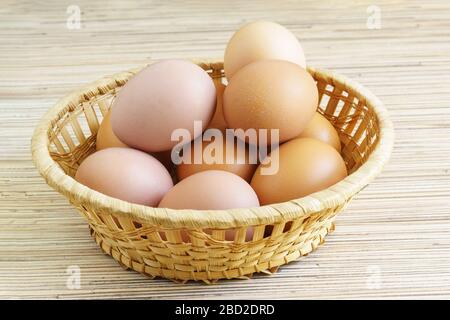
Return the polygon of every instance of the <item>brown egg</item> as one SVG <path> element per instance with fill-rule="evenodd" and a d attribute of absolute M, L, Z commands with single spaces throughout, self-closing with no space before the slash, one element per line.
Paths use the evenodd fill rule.
<path fill-rule="evenodd" d="M 202 132 L 194 132 L 194 121 L 202 121 L 202 127 L 206 128 L 214 113 L 216 102 L 216 91 L 211 77 L 200 67 L 192 62 L 181 60 L 165 60 L 153 64 L 142 70 L 127 82 L 118 94 L 112 108 L 111 123 L 114 132 L 121 141 L 131 147 L 149 152 L 156 152 L 169 150 L 176 145 L 179 141 L 172 141 L 172 135 L 176 129 L 186 129 L 193 141 Z"/>
<path fill-rule="evenodd" d="M 331 123 L 322 115 L 319 113 L 317 111 L 313 118 L 308 125 L 302 132 L 298 137 L 301 138 L 313 138 L 324 142 L 332 146 L 339 152 L 341 151 L 341 145 L 338 133 Z"/>
<path fill-rule="evenodd" d="M 221 132 L 221 139 L 217 140 L 214 138 L 210 141 L 202 141 L 202 151 L 199 164 L 194 163 L 194 154 L 195 150 L 194 143 L 191 143 L 190 153 L 183 153 L 181 164 L 177 166 L 177 177 L 181 180 L 196 173 L 208 170 L 221 170 L 233 173 L 239 176 L 249 183 L 257 166 L 257 157 L 255 156 L 253 160 L 249 157 L 249 146 L 242 142 L 237 144 L 237 139 L 230 133 Z"/>
<path fill-rule="evenodd" d="M 318 91 L 314 80 L 309 73 L 297 65 L 290 62 L 278 60 L 260 60 L 247 65 L 238 71 L 229 83 L 224 92 L 223 109 L 225 119 L 230 128 L 247 130 L 251 128 L 258 129 L 279 129 L 280 143 L 298 136 L 313 118 L 318 104 Z"/>
<path fill-rule="evenodd" d="M 226 87 L 225 85 L 220 82 L 215 82 L 217 96 L 216 103 L 216 107 L 214 115 L 207 128 L 215 128 L 220 130 L 224 130 L 228 127 L 223 116 L 223 93 Z"/>
<path fill-rule="evenodd" d="M 303 50 L 297 38 L 286 28 L 276 23 L 265 21 L 256 21 L 243 26 L 232 36 L 227 45 L 224 58 L 224 68 L 227 79 L 230 80 L 236 72 L 246 65 L 255 61 L 272 59 L 289 61 L 302 67 L 306 68 L 305 58 Z"/>
<path fill-rule="evenodd" d="M 110 110 L 104 117 L 97 133 L 96 146 L 96 151 L 100 150 L 113 147 L 129 147 L 118 139 L 112 130 L 110 119 L 111 115 Z"/>
<path fill-rule="evenodd" d="M 162 164 L 153 157 L 143 152 L 129 148 L 108 148 L 96 152 L 87 157 L 81 164 L 76 172 L 75 179 L 90 188 L 112 197 L 138 204 L 150 206 L 156 206 L 169 189 L 173 186 L 172 180 L 169 174 Z"/>
<path fill-rule="evenodd" d="M 262 170 L 267 164 L 259 166 L 252 179 L 251 185 L 257 194 L 260 201 L 261 205 L 283 202 L 302 197 L 327 188 L 343 179 L 347 176 L 347 170 L 344 161 L 338 152 L 331 146 L 319 140 L 308 138 L 297 138 L 285 143 L 279 147 L 278 152 L 279 157 L 278 170 L 273 174 L 263 174 Z M 270 155 L 271 161 L 277 161 L 274 149 Z"/>
<path fill-rule="evenodd" d="M 240 177 L 229 172 L 217 170 L 209 170 L 194 174 L 178 182 L 163 198 L 159 204 L 160 208 L 183 209 L 214 210 L 222 210 L 234 208 L 238 208 L 259 207 L 258 198 L 254 191 L 247 182 Z"/>

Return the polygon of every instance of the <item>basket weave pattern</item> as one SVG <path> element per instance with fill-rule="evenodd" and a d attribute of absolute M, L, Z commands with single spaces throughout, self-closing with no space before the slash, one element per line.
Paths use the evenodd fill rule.
<path fill-rule="evenodd" d="M 273 273 L 280 266 L 306 255 L 323 243 L 326 235 L 333 230 L 335 217 L 362 188 L 380 171 L 390 155 L 393 141 L 393 130 L 384 108 L 379 100 L 363 87 L 347 79 L 329 72 L 308 68 L 317 83 L 320 99 L 319 110 L 337 129 L 342 145 L 342 154 L 350 175 L 332 187 L 309 196 L 283 203 L 258 208 L 209 211 L 160 209 L 133 204 L 106 196 L 77 183 L 73 178 L 79 164 L 90 154 L 95 151 L 95 137 L 103 116 L 107 113 L 117 92 L 138 70 L 117 74 L 100 80 L 64 98 L 45 116 L 36 129 L 32 144 L 33 158 L 38 169 L 49 185 L 67 197 L 89 222 L 91 234 L 104 252 L 110 255 L 123 266 L 153 277 L 165 277 L 176 281 L 201 280 L 209 283 L 222 278 L 246 278 L 257 272 Z M 196 62 L 210 74 L 214 81 L 220 81 L 223 77 L 223 64 L 219 62 Z M 235 232 L 234 241 L 225 241 L 226 232 Z M 253 227 L 253 239 L 246 241 L 246 230 Z M 189 234 L 190 243 L 182 242 L 182 232 Z"/>

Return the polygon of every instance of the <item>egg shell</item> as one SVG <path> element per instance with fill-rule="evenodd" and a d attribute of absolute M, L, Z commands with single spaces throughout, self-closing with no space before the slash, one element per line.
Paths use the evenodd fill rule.
<path fill-rule="evenodd" d="M 120 147 L 124 148 L 129 147 L 121 141 L 117 137 L 112 130 L 110 119 L 111 115 L 111 110 L 105 116 L 102 121 L 100 125 L 99 129 L 97 133 L 96 144 L 96 149 L 97 151 L 108 148 L 116 147 Z"/>
<path fill-rule="evenodd" d="M 258 198 L 255 192 L 245 180 L 238 176 L 229 172 L 217 170 L 209 170 L 194 174 L 178 182 L 163 198 L 159 204 L 160 208 L 183 209 L 212 210 L 222 210 L 236 208 L 258 207 L 259 203 Z"/>
<path fill-rule="evenodd" d="M 216 91 L 211 77 L 201 68 L 192 62 L 181 60 L 163 60 L 147 67 L 130 79 L 119 92 L 112 107 L 111 123 L 113 131 L 120 140 L 131 147 L 149 152 L 156 152 L 170 150 L 179 141 L 172 141 L 171 136 L 175 129 L 187 129 L 194 140 L 202 132 L 194 132 L 194 121 L 201 121 L 203 128 L 206 128 L 214 113 L 216 102 Z"/>
<path fill-rule="evenodd" d="M 227 45 L 224 58 L 224 66 L 225 74 L 228 80 L 232 78 L 236 72 L 246 65 L 255 61 L 272 59 L 289 61 L 302 67 L 306 68 L 305 56 L 301 45 L 297 38 L 286 28 L 276 23 L 267 21 L 257 21 L 245 25 L 233 34 Z"/>
<path fill-rule="evenodd" d="M 129 148 L 108 148 L 96 152 L 87 157 L 81 164 L 76 172 L 75 179 L 90 188 L 107 195 L 113 197 L 130 202 L 150 206 L 156 206 L 165 194 L 173 185 L 172 180 L 170 175 L 163 165 L 153 157 L 143 152 Z"/>
<path fill-rule="evenodd" d="M 262 171 L 263 166 L 268 165 L 260 165 L 252 178 L 251 185 L 257 194 L 261 204 L 264 205 L 283 202 L 303 197 L 331 186 L 343 179 L 347 176 L 347 170 L 344 161 L 339 153 L 331 146 L 319 140 L 308 138 L 296 138 L 280 146 L 278 150 L 279 160 L 278 170 L 275 174 L 269 175 L 264 175 Z M 273 155 L 274 150 L 271 154 L 272 159 L 277 159 Z"/>
<path fill-rule="evenodd" d="M 222 132 L 222 138 L 217 141 L 213 138 L 212 141 L 201 141 L 202 147 L 201 159 L 202 163 L 198 164 L 194 163 L 194 154 L 195 150 L 194 143 L 191 144 L 190 153 L 184 153 L 182 157 L 183 162 L 177 166 L 177 175 L 180 181 L 181 180 L 196 173 L 208 170 L 221 170 L 233 173 L 239 176 L 249 183 L 257 166 L 256 161 L 252 161 L 249 157 L 249 147 L 244 143 L 237 143 L 237 141 L 231 133 Z M 212 162 L 216 160 L 219 160 L 213 164 Z M 234 143 L 226 143 L 231 141 Z"/>
<path fill-rule="evenodd" d="M 229 83 L 224 92 L 223 107 L 224 117 L 230 128 L 247 130 L 248 129 L 278 129 L 280 142 L 289 140 L 298 136 L 312 119 L 316 111 L 318 103 L 318 90 L 314 80 L 309 73 L 297 65 L 290 62 L 278 60 L 261 60 L 247 65 L 238 71 Z"/>
<path fill-rule="evenodd" d="M 313 118 L 308 125 L 302 132 L 298 137 L 301 138 L 313 138 L 324 142 L 334 147 L 339 153 L 341 150 L 341 144 L 338 133 L 331 123 L 324 116 L 317 112 L 316 113 Z"/>

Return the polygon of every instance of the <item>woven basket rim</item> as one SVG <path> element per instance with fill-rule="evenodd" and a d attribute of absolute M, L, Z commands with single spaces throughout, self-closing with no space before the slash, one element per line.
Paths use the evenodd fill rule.
<path fill-rule="evenodd" d="M 327 79 L 327 83 L 341 85 L 345 90 L 349 90 L 361 101 L 373 110 L 378 119 L 380 132 L 379 141 L 364 164 L 343 180 L 326 189 L 301 198 L 291 200 L 286 202 L 253 208 L 245 208 L 225 210 L 178 210 L 148 207 L 143 205 L 134 204 L 105 195 L 86 187 L 64 172 L 61 168 L 50 156 L 48 131 L 63 115 L 76 107 L 79 103 L 88 101 L 94 95 L 106 93 L 115 87 L 121 81 L 125 81 L 142 68 L 137 68 L 102 78 L 74 91 L 60 100 L 42 118 L 35 129 L 32 139 L 32 158 L 39 172 L 45 179 L 50 186 L 70 199 L 77 205 L 88 205 L 108 211 L 113 214 L 127 216 L 137 221 L 163 226 L 165 228 L 230 228 L 272 224 L 308 216 L 317 212 L 345 205 L 346 202 L 362 189 L 380 172 L 389 158 L 393 148 L 394 136 L 393 126 L 386 109 L 381 101 L 369 90 L 355 81 L 327 70 L 308 67 L 310 73 Z M 223 62 L 217 60 L 191 60 L 205 69 L 221 67 Z"/>

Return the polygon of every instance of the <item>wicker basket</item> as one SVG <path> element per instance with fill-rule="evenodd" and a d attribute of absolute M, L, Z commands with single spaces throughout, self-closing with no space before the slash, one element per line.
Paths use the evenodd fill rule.
<path fill-rule="evenodd" d="M 123 266 L 153 277 L 157 276 L 179 281 L 202 280 L 208 283 L 223 278 L 246 278 L 257 272 L 273 273 L 280 266 L 306 255 L 323 243 L 326 235 L 334 229 L 334 220 L 337 213 L 344 209 L 345 205 L 379 173 L 390 155 L 393 143 L 393 129 L 385 109 L 380 101 L 366 89 L 350 80 L 327 71 L 308 68 L 317 83 L 320 95 L 319 111 L 337 128 L 342 144 L 342 154 L 350 174 L 347 178 L 327 189 L 302 198 L 283 203 L 248 209 L 238 209 L 222 211 L 175 210 L 149 207 L 133 204 L 104 195 L 76 182 L 73 177 L 78 166 L 85 157 L 95 151 L 96 135 L 101 119 L 107 112 L 117 92 L 138 70 L 120 73 L 97 81 L 65 97 L 45 115 L 35 130 L 32 143 L 33 158 L 37 168 L 48 184 L 68 198 L 89 222 L 91 234 L 104 252 L 111 256 Z M 196 61 L 216 81 L 223 81 L 223 66 L 222 62 Z M 254 228 L 253 240 L 245 241 L 246 230 L 249 226 Z M 191 243 L 183 243 L 181 235 L 182 230 L 190 235 Z M 224 241 L 226 232 L 235 232 L 234 241 Z"/>

